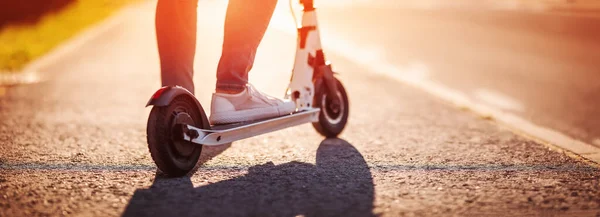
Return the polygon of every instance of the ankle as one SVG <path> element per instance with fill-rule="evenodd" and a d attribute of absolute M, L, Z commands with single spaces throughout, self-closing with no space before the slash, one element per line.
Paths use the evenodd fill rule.
<path fill-rule="evenodd" d="M 237 94 L 243 92 L 246 88 L 246 86 L 241 84 L 234 83 L 220 82 L 218 80 L 215 88 L 215 92 L 217 93 L 224 94 Z"/>
<path fill-rule="evenodd" d="M 216 93 L 227 94 L 237 94 L 242 92 L 243 90 L 242 88 L 241 90 L 235 89 L 216 89 L 215 91 Z"/>

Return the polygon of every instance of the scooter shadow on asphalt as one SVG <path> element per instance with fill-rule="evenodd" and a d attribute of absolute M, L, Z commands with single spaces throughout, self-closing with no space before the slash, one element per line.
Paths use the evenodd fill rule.
<path fill-rule="evenodd" d="M 271 162 L 261 165 L 250 167 L 246 175 L 195 188 L 189 176 L 181 178 L 165 178 L 157 176 L 150 188 L 136 190 L 122 216 L 276 216 L 373 216 L 374 186 L 372 176 L 367 164 L 362 155 L 349 143 L 341 139 L 326 139 L 319 145 L 316 156 L 316 165 L 295 161 L 279 165 L 275 165 Z"/>

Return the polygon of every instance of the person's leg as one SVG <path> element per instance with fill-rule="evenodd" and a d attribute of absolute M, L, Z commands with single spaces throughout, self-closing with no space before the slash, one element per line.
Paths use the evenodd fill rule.
<path fill-rule="evenodd" d="M 253 65 L 257 49 L 265 33 L 277 3 L 277 0 L 229 0 L 226 14 L 224 30 L 224 39 L 222 49 L 222 53 L 217 70 L 217 75 L 216 92 L 223 92 L 228 93 L 243 91 L 248 81 L 248 73 L 251 69 Z"/>
<path fill-rule="evenodd" d="M 276 6 L 278 0 L 229 0 L 224 29 L 224 38 L 221 58 L 218 65 L 217 74 L 216 92 L 213 96 L 211 104 L 211 115 L 209 120 L 213 124 L 222 124 L 249 121 L 280 116 L 292 113 L 295 109 L 294 101 L 284 101 L 261 93 L 248 83 L 248 74 L 253 65 L 257 49 L 265 33 Z"/>
<path fill-rule="evenodd" d="M 163 86 L 171 86 L 178 85 L 184 87 L 194 94 L 193 71 L 194 59 L 196 46 L 197 0 L 158 0 L 155 23 L 157 39 L 161 68 L 161 80 Z"/>

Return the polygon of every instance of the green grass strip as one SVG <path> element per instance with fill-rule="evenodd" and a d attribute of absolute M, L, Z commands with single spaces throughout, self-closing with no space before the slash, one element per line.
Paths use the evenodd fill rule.
<path fill-rule="evenodd" d="M 56 13 L 47 15 L 34 25 L 20 25 L 8 26 L 0 31 L 0 73 L 5 72 L 15 72 L 20 70 L 29 62 L 47 53 L 61 43 L 70 38 L 91 25 L 95 24 L 108 17 L 117 10 L 126 5 L 141 0 L 77 0 L 60 11 Z"/>

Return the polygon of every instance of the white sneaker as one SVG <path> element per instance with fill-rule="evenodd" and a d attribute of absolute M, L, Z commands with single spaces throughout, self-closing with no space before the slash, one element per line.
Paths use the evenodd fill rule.
<path fill-rule="evenodd" d="M 286 101 L 272 97 L 260 92 L 252 85 L 248 84 L 245 90 L 240 93 L 234 94 L 215 93 L 212 95 L 211 110 L 211 114 L 209 120 L 213 125 L 234 123 L 241 122 L 250 121 L 281 116 L 289 114 L 295 111 L 296 107 L 293 101 Z"/>

